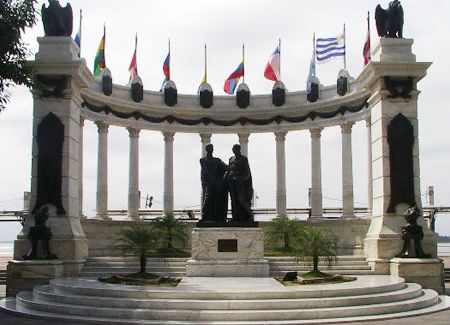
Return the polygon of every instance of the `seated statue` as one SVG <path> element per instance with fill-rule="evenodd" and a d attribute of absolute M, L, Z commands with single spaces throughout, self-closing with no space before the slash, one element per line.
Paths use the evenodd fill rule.
<path fill-rule="evenodd" d="M 46 226 L 46 222 L 49 217 L 48 209 L 49 208 L 45 206 L 37 210 L 35 214 L 34 213 L 35 226 L 31 227 L 28 234 L 28 238 L 31 242 L 32 246 L 29 252 L 25 255 L 23 257 L 24 260 L 32 260 L 37 259 L 38 243 L 39 240 L 42 241 L 43 246 L 44 256 L 42 259 L 55 259 L 58 257 L 51 253 L 49 243 L 52 237 L 52 233 L 50 228 Z"/>

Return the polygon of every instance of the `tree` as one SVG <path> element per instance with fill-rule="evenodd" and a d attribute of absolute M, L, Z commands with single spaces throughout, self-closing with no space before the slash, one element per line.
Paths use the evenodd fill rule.
<path fill-rule="evenodd" d="M 306 225 L 296 237 L 296 241 L 298 244 L 299 249 L 297 253 L 297 259 L 312 263 L 313 267 L 313 272 L 319 272 L 318 268 L 319 260 L 321 259 L 326 261 L 330 267 L 337 259 L 337 237 L 328 230 Z"/>
<path fill-rule="evenodd" d="M 34 26 L 36 19 L 36 10 L 34 7 L 37 0 L 2 0 L 0 3 L 0 111 L 4 110 L 9 99 L 7 88 L 13 85 L 24 85 L 28 87 L 33 87 L 33 78 L 32 69 L 26 58 L 31 54 L 22 39 L 25 28 Z"/>
<path fill-rule="evenodd" d="M 128 252 L 139 256 L 140 264 L 140 269 L 139 273 L 146 273 L 146 268 L 147 256 L 152 249 L 156 248 L 158 240 L 160 234 L 158 230 L 151 226 L 137 226 L 135 225 L 121 231 L 120 236 L 117 247 L 121 249 L 125 252 Z"/>
<path fill-rule="evenodd" d="M 155 227 L 161 231 L 164 235 L 167 248 L 173 248 L 173 240 L 179 240 L 185 242 L 187 238 L 186 231 L 185 227 L 180 223 L 178 219 L 176 219 L 172 213 L 168 213 L 162 217 L 155 219 Z"/>
<path fill-rule="evenodd" d="M 282 239 L 284 243 L 284 248 L 287 249 L 291 248 L 292 240 L 294 238 L 298 235 L 302 228 L 302 224 L 298 220 L 294 219 L 293 220 L 289 219 L 287 215 L 280 215 L 271 222 L 268 227 L 267 236 L 269 242 L 274 243 Z"/>

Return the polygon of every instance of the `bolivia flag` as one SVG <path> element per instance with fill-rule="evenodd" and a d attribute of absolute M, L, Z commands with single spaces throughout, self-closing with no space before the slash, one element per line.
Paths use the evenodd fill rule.
<path fill-rule="evenodd" d="M 279 81 L 280 75 L 280 49 L 278 45 L 277 47 L 270 57 L 268 62 L 265 68 L 264 73 L 265 78 L 266 78 L 273 81 Z"/>
<path fill-rule="evenodd" d="M 105 32 L 104 30 L 104 34 L 100 42 L 94 61 L 94 76 L 99 76 L 106 67 L 105 60 Z"/>
<path fill-rule="evenodd" d="M 224 87 L 224 91 L 229 94 L 234 94 L 235 89 L 238 82 L 240 78 L 244 76 L 244 62 L 242 61 L 237 68 L 228 78 L 225 82 Z"/>

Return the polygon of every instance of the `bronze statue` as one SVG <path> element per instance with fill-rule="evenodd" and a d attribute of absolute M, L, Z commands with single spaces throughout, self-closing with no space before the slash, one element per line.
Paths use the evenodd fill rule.
<path fill-rule="evenodd" d="M 207 153 L 205 157 L 200 159 L 201 171 L 201 180 L 203 192 L 202 199 L 202 222 L 225 222 L 227 217 L 227 193 L 225 185 L 224 176 L 227 166 L 222 160 L 212 156 L 214 148 L 212 144 L 207 144 L 205 149 Z"/>
<path fill-rule="evenodd" d="M 52 233 L 50 228 L 46 226 L 46 222 L 49 217 L 48 208 L 45 206 L 37 210 L 37 211 L 34 215 L 35 226 L 31 227 L 28 234 L 28 238 L 31 242 L 32 246 L 29 252 L 25 255 L 23 257 L 24 260 L 30 260 L 37 259 L 38 245 L 38 240 L 42 241 L 43 245 L 43 251 L 44 255 L 42 259 L 55 259 L 58 257 L 51 253 L 49 243 L 52 237 Z"/>
<path fill-rule="evenodd" d="M 49 4 L 48 8 L 43 4 L 41 9 L 43 24 L 44 26 L 45 36 L 71 36 L 73 29 L 73 14 L 71 6 L 68 2 L 65 8 L 60 6 L 59 1 L 55 0 L 49 0 Z"/>
<path fill-rule="evenodd" d="M 231 199 L 232 211 L 232 222 L 244 223 L 253 223 L 253 214 L 251 210 L 251 202 L 253 194 L 252 178 L 247 157 L 243 156 L 241 153 L 241 147 L 239 144 L 235 144 L 232 149 L 232 150 L 235 155 L 229 159 L 229 164 L 226 176 Z"/>
<path fill-rule="evenodd" d="M 406 225 L 401 228 L 402 233 L 403 247 L 401 252 L 395 255 L 396 257 L 407 258 L 415 257 L 420 258 L 430 258 L 432 255 L 424 253 L 421 244 L 424 235 L 422 227 L 417 224 L 417 220 L 420 216 L 420 211 L 417 207 L 413 206 L 406 210 L 405 215 L 404 215 L 407 222 Z M 414 245 L 415 255 L 413 250 L 411 248 L 411 240 L 414 241 Z"/>
<path fill-rule="evenodd" d="M 379 37 L 398 38 L 403 38 L 402 34 L 403 28 L 404 19 L 404 15 L 402 7 L 399 0 L 394 0 L 389 3 L 389 8 L 385 10 L 379 5 L 376 7 L 375 16 L 377 30 Z"/>

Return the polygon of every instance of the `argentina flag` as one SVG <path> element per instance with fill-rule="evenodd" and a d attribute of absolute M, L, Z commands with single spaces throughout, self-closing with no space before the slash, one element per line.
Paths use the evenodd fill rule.
<path fill-rule="evenodd" d="M 318 63 L 324 63 L 334 58 L 339 57 L 345 57 L 345 34 L 341 32 L 338 36 L 329 38 L 317 38 L 316 43 L 316 59 Z"/>

